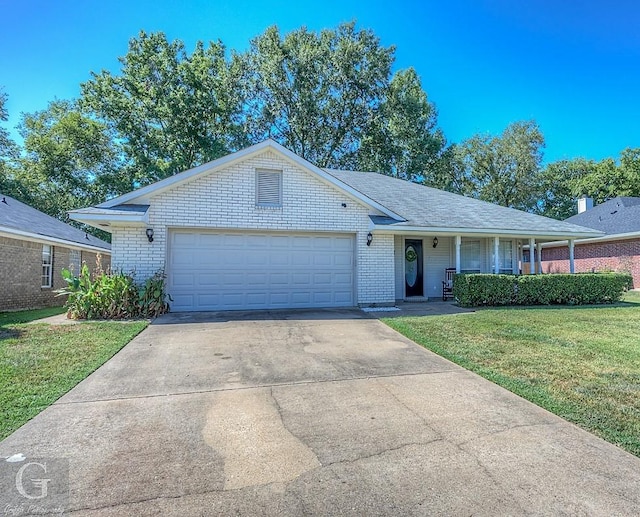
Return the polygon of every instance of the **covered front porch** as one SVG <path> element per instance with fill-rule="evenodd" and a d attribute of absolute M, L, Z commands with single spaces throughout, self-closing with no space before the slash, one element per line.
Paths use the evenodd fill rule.
<path fill-rule="evenodd" d="M 540 260 L 542 243 L 557 240 L 546 236 L 500 235 L 441 234 L 404 233 L 406 234 L 394 234 L 395 300 L 424 300 L 443 297 L 443 283 L 446 279 L 446 270 L 451 269 L 458 273 L 537 274 L 543 272 Z M 569 238 L 570 271 L 575 273 L 574 258 L 574 242 Z M 535 257 L 532 264 L 528 262 L 530 255 Z M 533 256 L 527 250 L 534 250 Z"/>

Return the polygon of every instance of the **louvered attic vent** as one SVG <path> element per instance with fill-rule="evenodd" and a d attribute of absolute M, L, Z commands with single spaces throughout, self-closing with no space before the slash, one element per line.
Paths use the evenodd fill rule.
<path fill-rule="evenodd" d="M 261 170 L 259 168 L 256 172 L 256 205 L 266 207 L 282 207 L 282 171 L 270 170 Z"/>

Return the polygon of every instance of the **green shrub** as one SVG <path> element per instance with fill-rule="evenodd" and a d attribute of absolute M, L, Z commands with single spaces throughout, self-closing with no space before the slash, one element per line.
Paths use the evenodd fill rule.
<path fill-rule="evenodd" d="M 518 305 L 540 305 L 559 304 L 572 305 L 613 303 L 619 301 L 624 293 L 632 284 L 631 275 L 624 273 L 586 273 L 582 274 L 559 274 L 527 275 L 459 274 L 455 275 L 453 291 L 454 297 L 460 305 L 467 307 L 480 306 Z"/>
<path fill-rule="evenodd" d="M 463 306 L 480 306 L 487 305 L 491 306 L 508 305 L 512 303 L 514 287 L 513 280 L 515 276 L 500 274 L 496 275 L 490 274 L 454 274 L 453 294 L 458 303 Z"/>
<path fill-rule="evenodd" d="M 165 290 L 164 275 L 159 273 L 148 279 L 140 286 L 135 283 L 133 276 L 122 273 L 109 273 L 101 272 L 92 279 L 87 265 L 84 263 L 78 276 L 74 276 L 69 270 L 63 269 L 62 275 L 68 286 L 56 291 L 60 295 L 68 295 L 66 305 L 68 317 L 75 319 L 120 319 L 144 317 L 154 317 L 169 311 L 168 296 Z"/>

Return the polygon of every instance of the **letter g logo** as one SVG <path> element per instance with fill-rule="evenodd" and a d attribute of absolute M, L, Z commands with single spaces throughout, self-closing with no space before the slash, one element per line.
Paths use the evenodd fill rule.
<path fill-rule="evenodd" d="M 16 487 L 19 493 L 24 497 L 32 500 L 41 499 L 47 496 L 48 484 L 52 479 L 43 479 L 41 478 L 31 479 L 33 486 L 40 489 L 40 495 L 30 495 L 25 489 L 23 483 L 23 477 L 27 468 L 31 466 L 37 466 L 46 474 L 47 470 L 46 463 L 43 464 L 35 462 L 30 462 L 22 466 L 16 474 Z"/>

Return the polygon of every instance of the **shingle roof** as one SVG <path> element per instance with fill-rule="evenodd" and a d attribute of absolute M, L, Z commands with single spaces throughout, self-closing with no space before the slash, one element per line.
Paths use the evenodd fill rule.
<path fill-rule="evenodd" d="M 90 246 L 110 250 L 110 244 L 33 208 L 11 197 L 0 193 L 0 229 L 11 229 L 35 235 L 44 238 L 52 238 L 75 243 L 81 246 Z"/>
<path fill-rule="evenodd" d="M 610 235 L 627 233 L 640 232 L 640 197 L 617 197 L 592 208 L 582 213 L 566 219 L 566 222 L 596 229 Z"/>
<path fill-rule="evenodd" d="M 377 173 L 346 171 L 325 169 L 326 172 L 405 218 L 405 222 L 397 223 L 396 226 L 417 226 L 424 227 L 521 231 L 526 232 L 533 230 L 552 233 L 562 233 L 589 232 L 590 230 L 581 226 L 501 206 Z"/>

